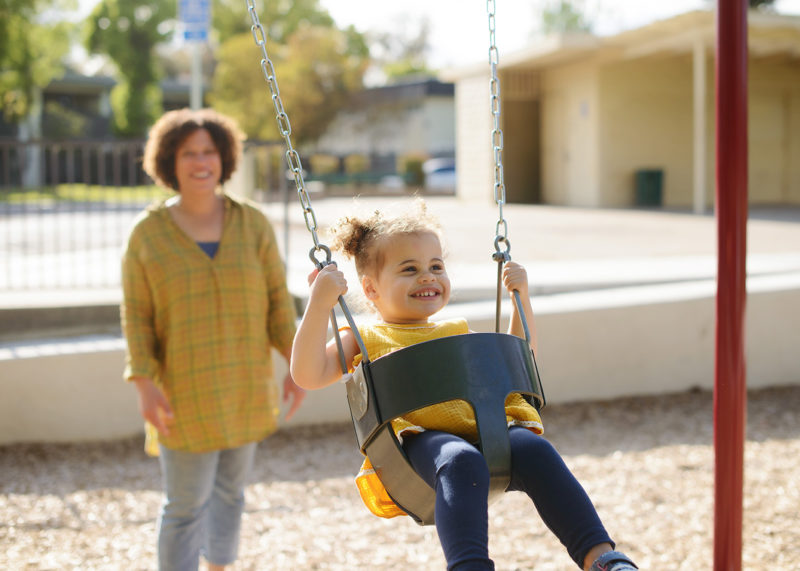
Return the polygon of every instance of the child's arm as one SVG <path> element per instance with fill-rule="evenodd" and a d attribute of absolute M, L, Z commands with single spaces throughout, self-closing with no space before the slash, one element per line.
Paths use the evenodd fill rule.
<path fill-rule="evenodd" d="M 291 375 L 297 385 L 308 390 L 322 388 L 335 382 L 342 374 L 336 342 L 332 341 L 326 345 L 330 312 L 337 302 L 339 296 L 347 292 L 347 285 L 343 273 L 338 270 L 335 265 L 331 264 L 318 271 L 314 270 L 309 277 L 311 286 L 308 303 L 294 339 L 292 347 L 290 366 Z M 358 351 L 353 334 L 346 330 L 341 336 L 346 361 L 349 365 Z"/>
<path fill-rule="evenodd" d="M 530 342 L 532 350 L 536 353 L 536 333 L 533 313 L 529 294 L 527 274 L 524 267 L 512 261 L 508 261 L 503 268 L 503 281 L 504 285 L 512 296 L 514 290 L 518 291 L 520 295 L 522 308 L 524 312 L 530 335 Z M 521 319 L 518 311 L 516 302 L 514 302 L 510 323 L 509 324 L 508 333 L 514 335 L 524 338 L 525 334 Z"/>

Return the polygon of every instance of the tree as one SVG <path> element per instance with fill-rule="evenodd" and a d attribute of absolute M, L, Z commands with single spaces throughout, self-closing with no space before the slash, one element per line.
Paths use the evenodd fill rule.
<path fill-rule="evenodd" d="M 749 8 L 752 9 L 756 9 L 764 11 L 774 11 L 774 0 L 748 0 Z M 718 0 L 706 0 L 706 3 L 711 7 L 715 6 Z"/>
<path fill-rule="evenodd" d="M 585 9 L 583 0 L 549 0 L 542 10 L 542 20 L 543 30 L 544 34 L 574 32 L 590 32 L 592 27 L 585 14 Z"/>
<path fill-rule="evenodd" d="M 0 0 L 0 101 L 5 119 L 12 123 L 18 123 L 30 113 L 34 104 L 36 91 L 47 86 L 51 80 L 63 74 L 62 58 L 68 51 L 72 25 L 66 22 L 48 23 L 42 15 L 49 9 L 74 9 L 74 2 L 67 0 Z"/>
<path fill-rule="evenodd" d="M 319 0 L 293 0 L 289 2 L 282 2 L 271 0 L 260 0 L 255 3 L 257 15 L 272 43 L 285 44 L 290 36 L 302 25 L 309 25 L 330 28 L 334 27 L 334 22 L 329 13 L 319 5 Z M 246 32 L 250 33 L 252 21 L 245 4 L 242 0 L 216 0 L 212 14 L 213 27 L 217 36 L 217 41 L 222 44 L 232 37 Z"/>
<path fill-rule="evenodd" d="M 176 14 L 175 0 L 148 0 L 137 2 L 126 0 L 101 0 L 89 17 L 86 39 L 86 46 L 89 52 L 107 54 L 116 65 L 120 78 L 111 95 L 111 103 L 114 114 L 114 128 L 117 133 L 128 136 L 141 136 L 162 112 L 161 93 L 158 83 L 160 75 L 155 54 L 155 47 L 170 37 L 169 22 Z"/>
<path fill-rule="evenodd" d="M 374 37 L 373 46 L 378 53 L 374 58 L 388 80 L 393 81 L 412 76 L 433 76 L 434 72 L 427 66 L 427 59 L 430 48 L 430 22 L 424 18 L 419 21 L 409 27 L 405 26 L 394 31 L 381 33 Z"/>
<path fill-rule="evenodd" d="M 321 135 L 338 110 L 344 105 L 349 94 L 361 88 L 364 72 L 368 62 L 366 46 L 360 36 L 352 30 L 339 30 L 333 27 L 306 25 L 300 26 L 289 38 L 286 45 L 269 43 L 268 52 L 275 68 L 281 99 L 290 118 L 293 140 L 297 144 L 314 141 Z M 215 108 L 236 118 L 249 138 L 278 139 L 279 135 L 269 88 L 259 64 L 261 54 L 249 32 L 231 37 L 219 50 L 218 63 L 209 97 Z"/>

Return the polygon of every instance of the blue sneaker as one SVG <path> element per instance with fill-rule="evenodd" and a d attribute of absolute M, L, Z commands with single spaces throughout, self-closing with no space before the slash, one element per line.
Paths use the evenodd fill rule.
<path fill-rule="evenodd" d="M 638 569 L 631 559 L 621 552 L 615 551 L 609 551 L 597 558 L 590 567 L 590 571 L 633 571 Z"/>

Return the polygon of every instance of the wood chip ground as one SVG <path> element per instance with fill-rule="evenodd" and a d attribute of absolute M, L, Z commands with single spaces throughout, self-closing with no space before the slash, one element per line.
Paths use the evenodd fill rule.
<path fill-rule="evenodd" d="M 589 493 L 612 536 L 645 570 L 712 570 L 714 490 L 713 399 L 707 391 L 674 395 L 548 406 L 544 414 L 547 434 Z M 141 436 L 111 443 L 23 444 L 0 447 L 0 570 L 155 570 L 155 526 L 162 495 L 158 461 L 143 455 Z M 352 481 L 360 461 L 350 424 L 339 424 L 280 431 L 259 445 L 254 473 L 248 488 L 239 559 L 233 570 L 442 570 L 444 566 L 434 527 L 419 527 L 408 518 L 384 520 L 371 516 L 361 505 Z M 800 570 L 800 386 L 757 391 L 749 393 L 744 487 L 743 568 L 747 570 Z M 576 568 L 523 495 L 512 492 L 490 507 L 490 549 L 498 570 L 567 570 Z"/>

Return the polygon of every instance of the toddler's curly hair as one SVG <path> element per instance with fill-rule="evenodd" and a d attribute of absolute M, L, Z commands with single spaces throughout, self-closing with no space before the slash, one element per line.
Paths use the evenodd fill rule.
<path fill-rule="evenodd" d="M 352 215 L 341 218 L 328 229 L 332 237 L 332 248 L 343 253 L 348 258 L 353 259 L 359 277 L 379 271 L 384 263 L 383 248 L 392 238 L 399 235 L 431 233 L 442 239 L 441 227 L 437 218 L 429 212 L 423 199 L 417 197 L 408 208 L 392 214 L 377 210 L 365 215 Z"/>

